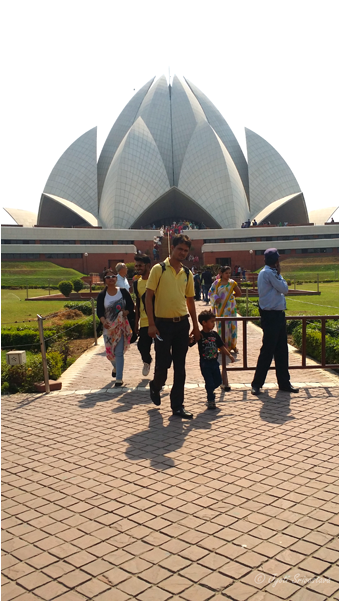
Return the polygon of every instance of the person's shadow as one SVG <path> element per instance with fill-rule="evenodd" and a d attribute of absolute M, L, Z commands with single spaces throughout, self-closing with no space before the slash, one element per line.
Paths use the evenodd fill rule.
<path fill-rule="evenodd" d="M 274 424 L 282 424 L 288 421 L 295 419 L 292 414 L 290 415 L 291 410 L 290 405 L 290 395 L 278 391 L 275 397 L 270 396 L 268 393 L 262 395 L 260 399 L 263 403 L 260 411 L 260 416 L 263 421 Z"/>
<path fill-rule="evenodd" d="M 158 470 L 165 470 L 175 466 L 175 460 L 167 454 L 171 454 L 181 448 L 187 435 L 194 429 L 210 429 L 212 421 L 218 419 L 218 410 L 213 412 L 207 410 L 199 414 L 192 420 L 183 420 L 175 416 L 171 416 L 168 421 L 167 425 L 164 425 L 163 417 L 160 411 L 153 406 L 148 410 L 149 420 L 149 425 L 147 429 L 137 433 L 124 440 L 129 444 L 125 452 L 127 458 L 132 461 L 137 461 L 143 459 L 149 459 L 151 463 L 151 467 Z"/>

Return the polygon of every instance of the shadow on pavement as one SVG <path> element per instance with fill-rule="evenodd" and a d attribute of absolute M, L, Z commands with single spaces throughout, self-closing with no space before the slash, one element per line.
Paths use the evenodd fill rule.
<path fill-rule="evenodd" d="M 147 429 L 137 433 L 125 439 L 128 446 L 125 452 L 127 458 L 132 461 L 136 461 L 144 459 L 149 459 L 151 463 L 151 467 L 158 470 L 165 470 L 175 466 L 174 459 L 167 455 L 181 448 L 187 435 L 194 429 L 211 429 L 211 423 L 218 418 L 218 410 L 213 412 L 207 410 L 197 415 L 195 419 L 188 421 L 171 415 L 166 425 L 164 425 L 164 418 L 160 411 L 156 408 L 151 407 L 148 411 L 149 419 L 149 425 Z"/>
<path fill-rule="evenodd" d="M 276 396 L 272 397 L 267 394 L 260 395 L 260 399 L 263 403 L 260 411 L 260 418 L 264 421 L 271 423 L 278 424 L 282 424 L 288 421 L 295 419 L 293 415 L 290 415 L 291 410 L 290 405 L 290 395 L 277 391 Z"/>

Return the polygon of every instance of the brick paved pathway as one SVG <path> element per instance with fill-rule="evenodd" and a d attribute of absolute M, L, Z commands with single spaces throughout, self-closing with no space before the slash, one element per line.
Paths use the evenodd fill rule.
<path fill-rule="evenodd" d="M 88 373 L 88 392 L 81 393 L 75 376 L 68 381 L 69 389 L 47 395 L 16 395 L 3 397 L 2 570 L 2 600 L 119 601 L 209 601 L 281 601 L 322 601 L 339 598 L 339 387 L 334 377 L 317 370 L 318 381 L 305 386 L 297 397 L 269 388 L 259 399 L 250 395 L 249 387 L 240 382 L 230 394 L 220 394 L 216 413 L 206 410 L 205 397 L 192 349 L 189 357 L 191 386 L 186 388 L 186 406 L 194 412 L 194 420 L 184 423 L 171 415 L 167 388 L 160 409 L 153 406 L 140 376 L 140 361 L 127 369 L 129 388 L 110 389 L 109 365 L 95 348 L 89 358 L 76 364 L 81 385 Z"/>
<path fill-rule="evenodd" d="M 111 389 L 114 384 L 112 380 L 110 363 L 106 360 L 102 336 L 98 347 L 90 349 L 60 378 L 63 383 L 63 390 L 82 391 L 96 391 L 104 389 Z M 291 380 L 295 385 L 308 386 L 339 386 L 339 377 L 330 372 L 318 370 L 291 370 Z M 138 387 L 145 388 L 149 382 L 149 378 L 144 378 L 141 374 L 142 362 L 135 343 L 125 355 L 124 381 L 127 387 L 133 388 Z M 198 351 L 196 346 L 188 350 L 187 363 L 187 372 L 186 383 L 188 387 L 204 385 L 199 366 Z M 262 335 L 261 329 L 249 322 L 248 327 L 248 366 L 255 366 L 261 345 Z M 230 384 L 239 389 L 248 389 L 253 377 L 254 371 L 237 371 L 232 373 L 232 367 L 228 366 Z M 289 360 L 291 365 L 301 365 L 301 355 L 290 346 Z M 277 388 L 275 371 L 271 370 L 268 374 L 265 388 Z M 235 365 L 242 365 L 242 327 L 239 323 L 238 346 L 240 352 Z M 206 307 L 205 303 L 197 302 L 197 314 Z M 171 385 L 173 374 L 172 369 L 169 370 L 168 385 Z M 309 364 L 315 363 L 311 359 L 307 359 Z"/>

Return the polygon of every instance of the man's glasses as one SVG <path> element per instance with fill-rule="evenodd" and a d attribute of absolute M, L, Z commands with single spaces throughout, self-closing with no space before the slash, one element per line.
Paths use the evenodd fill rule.
<path fill-rule="evenodd" d="M 110 279 L 117 278 L 117 275 L 107 275 L 106 274 L 105 279 Z"/>

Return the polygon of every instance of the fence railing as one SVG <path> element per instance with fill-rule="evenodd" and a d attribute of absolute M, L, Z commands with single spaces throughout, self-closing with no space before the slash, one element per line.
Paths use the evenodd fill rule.
<path fill-rule="evenodd" d="M 302 337 L 300 353 L 301 353 L 301 365 L 289 365 L 289 370 L 312 369 L 322 369 L 326 368 L 335 369 L 339 369 L 339 364 L 326 364 L 326 320 L 339 320 L 339 315 L 327 316 L 286 316 L 286 321 L 301 321 L 302 325 Z M 221 322 L 221 338 L 225 341 L 225 325 L 227 321 L 236 321 L 242 323 L 242 338 L 243 344 L 242 355 L 243 365 L 238 367 L 232 365 L 229 371 L 233 371 L 256 370 L 256 365 L 248 365 L 248 346 L 247 325 L 249 321 L 260 321 L 260 317 L 249 316 L 245 317 L 235 316 L 237 317 L 216 317 L 216 320 Z M 313 364 L 306 364 L 307 355 L 306 354 L 306 335 L 307 321 L 321 321 L 321 362 L 317 362 Z M 228 381 L 225 355 L 222 355 L 222 373 L 223 383 L 227 385 Z M 275 365 L 271 365 L 269 369 L 275 369 Z M 241 353 L 237 356 L 241 356 Z"/>

